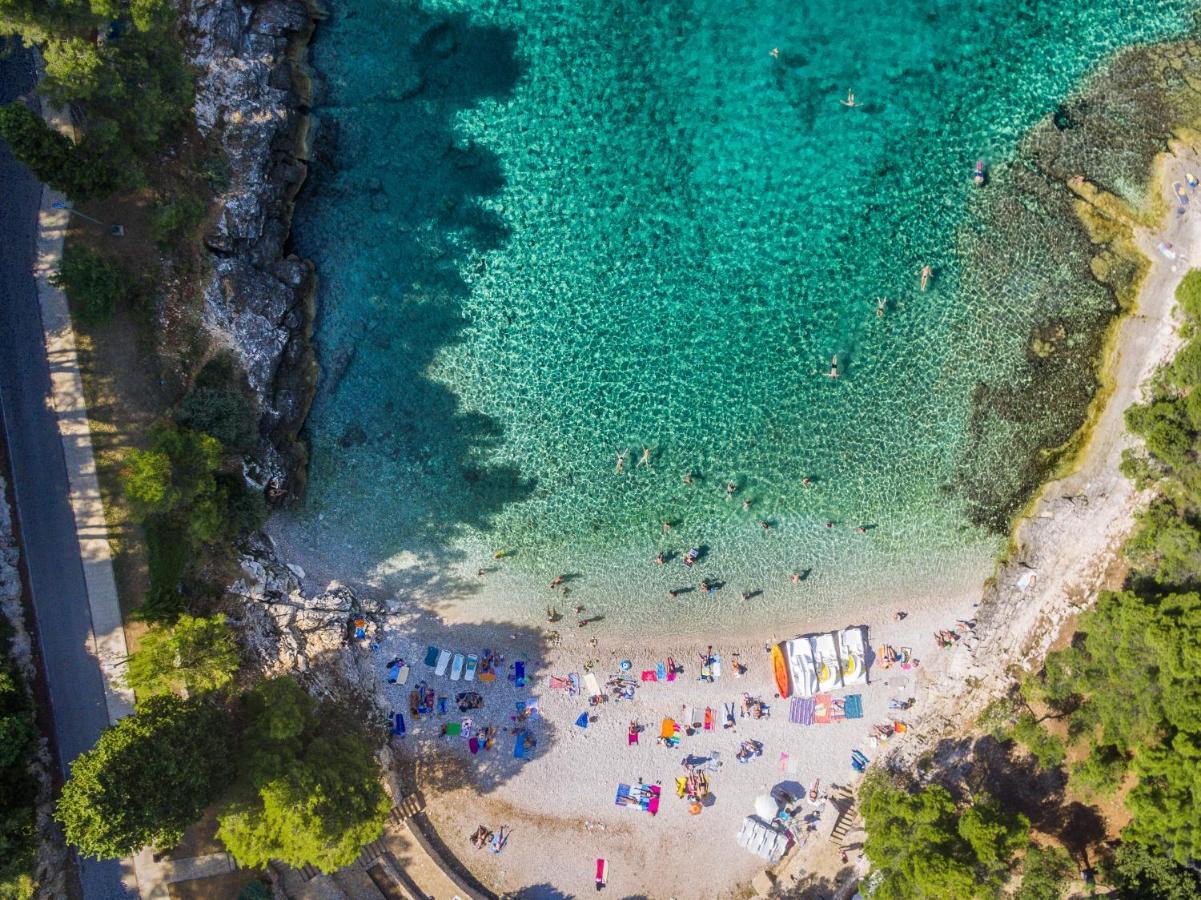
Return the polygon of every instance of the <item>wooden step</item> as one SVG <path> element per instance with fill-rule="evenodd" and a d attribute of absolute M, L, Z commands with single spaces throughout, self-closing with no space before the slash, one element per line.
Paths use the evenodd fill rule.
<path fill-rule="evenodd" d="M 374 841 L 366 845 L 361 852 L 359 858 L 359 862 L 365 867 L 369 865 L 388 851 L 382 838 Z"/>
<path fill-rule="evenodd" d="M 425 809 L 424 797 L 418 792 L 405 796 L 390 812 L 389 819 L 393 824 L 400 824 Z"/>

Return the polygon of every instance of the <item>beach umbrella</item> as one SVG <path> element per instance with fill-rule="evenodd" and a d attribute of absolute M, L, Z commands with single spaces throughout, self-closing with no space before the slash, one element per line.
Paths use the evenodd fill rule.
<path fill-rule="evenodd" d="M 770 821 L 775 818 L 779 810 L 778 803 L 772 796 L 764 794 L 756 798 L 754 802 L 754 806 L 755 814 L 765 821 Z"/>
<path fill-rule="evenodd" d="M 580 714 L 575 723 L 578 727 L 587 728 L 588 724 L 589 716 L 587 712 L 584 712 Z"/>

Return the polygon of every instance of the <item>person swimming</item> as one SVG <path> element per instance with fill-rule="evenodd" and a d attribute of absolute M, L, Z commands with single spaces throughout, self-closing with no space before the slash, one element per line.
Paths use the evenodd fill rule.
<path fill-rule="evenodd" d="M 626 449 L 617 453 L 616 458 L 615 473 L 623 473 L 625 461 L 630 450 Z"/>
<path fill-rule="evenodd" d="M 850 108 L 857 106 L 856 100 L 853 91 L 848 90 L 846 98 L 840 101 L 841 104 Z"/>
<path fill-rule="evenodd" d="M 928 284 L 932 276 L 932 268 L 930 265 L 926 265 L 921 269 L 920 276 L 920 289 L 923 293 L 927 288 Z"/>
<path fill-rule="evenodd" d="M 655 560 L 656 564 L 661 565 L 665 563 L 665 555 L 661 552 L 657 554 Z"/>
<path fill-rule="evenodd" d="M 780 54 L 779 48 L 773 47 L 770 52 L 770 56 L 775 59 L 778 59 Z"/>
<path fill-rule="evenodd" d="M 645 466 L 649 467 L 650 463 L 651 451 L 649 448 L 644 447 L 640 458 L 637 465 L 640 466 Z"/>
<path fill-rule="evenodd" d="M 887 302 L 885 298 L 878 298 L 876 313 L 877 318 L 883 318 L 886 312 Z"/>
<path fill-rule="evenodd" d="M 727 502 L 731 499 L 737 488 L 733 481 L 727 483 L 725 490 Z"/>
<path fill-rule="evenodd" d="M 802 580 L 800 573 L 795 572 L 790 575 L 790 582 L 795 585 L 799 584 Z"/>
<path fill-rule="evenodd" d="M 839 377 L 838 358 L 836 354 L 831 358 L 831 367 L 828 376 L 833 379 L 837 379 Z"/>
<path fill-rule="evenodd" d="M 683 484 L 690 486 L 693 484 L 693 475 L 691 471 L 687 471 L 682 477 Z"/>
<path fill-rule="evenodd" d="M 749 510 L 751 507 L 751 501 L 748 499 L 744 499 L 742 502 L 742 510 Z"/>

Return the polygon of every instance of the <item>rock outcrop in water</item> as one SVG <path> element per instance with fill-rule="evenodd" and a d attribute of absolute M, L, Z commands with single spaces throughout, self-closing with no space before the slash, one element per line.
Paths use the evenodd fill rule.
<path fill-rule="evenodd" d="M 229 170 L 228 187 L 218 196 L 219 212 L 205 240 L 212 268 L 204 287 L 204 325 L 216 344 L 230 347 L 241 361 L 259 408 L 261 441 L 248 475 L 275 499 L 295 494 L 302 488 L 307 454 L 298 436 L 309 409 L 316 377 L 316 364 L 310 341 L 314 282 L 312 265 L 287 251 L 294 198 L 306 176 L 308 84 L 301 62 L 315 23 L 316 10 L 301 0 L 189 0 L 186 11 L 191 60 L 200 69 L 196 84 L 196 121 L 202 134 L 215 136 L 225 154 Z"/>

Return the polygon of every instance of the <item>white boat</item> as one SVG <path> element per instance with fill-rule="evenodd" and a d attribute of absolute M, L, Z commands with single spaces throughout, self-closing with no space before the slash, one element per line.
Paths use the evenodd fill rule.
<path fill-rule="evenodd" d="M 839 649 L 842 678 L 844 685 L 849 686 L 867 683 L 867 676 L 865 642 L 862 627 L 850 627 L 839 633 Z"/>
<path fill-rule="evenodd" d="M 459 680 L 462 674 L 464 665 L 464 656 L 460 653 L 456 653 L 454 656 L 451 671 L 451 680 Z"/>
<path fill-rule="evenodd" d="M 806 697 L 813 696 L 817 691 L 817 674 L 815 666 L 815 658 L 811 637 L 802 637 L 786 642 L 786 648 L 794 696 Z"/>
<path fill-rule="evenodd" d="M 441 676 L 445 674 L 452 657 L 451 652 L 442 648 L 439 653 L 435 670 L 435 675 Z"/>
<path fill-rule="evenodd" d="M 813 640 L 818 686 L 819 690 L 824 691 L 837 688 L 842 686 L 841 667 L 834 635 L 830 632 L 816 636 Z"/>

